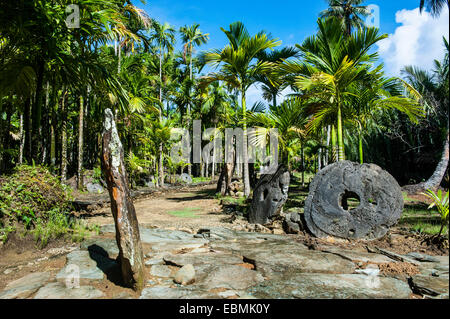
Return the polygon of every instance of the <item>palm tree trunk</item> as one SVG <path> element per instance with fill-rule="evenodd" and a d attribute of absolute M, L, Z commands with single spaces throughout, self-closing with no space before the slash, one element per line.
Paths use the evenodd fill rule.
<path fill-rule="evenodd" d="M 439 187 L 442 180 L 446 173 L 448 165 L 449 159 L 449 132 L 447 128 L 447 134 L 440 162 L 438 164 L 435 171 L 431 177 L 425 182 L 424 187 L 426 189 L 435 189 Z"/>
<path fill-rule="evenodd" d="M 337 155 L 338 151 L 337 142 L 337 138 L 336 129 L 334 125 L 333 124 L 331 130 L 332 148 L 332 162 L 336 162 L 338 157 Z"/>
<path fill-rule="evenodd" d="M 301 144 L 301 157 L 302 173 L 302 187 L 306 186 L 305 185 L 305 171 L 306 167 L 305 169 L 304 152 L 304 147 L 302 142 Z"/>
<path fill-rule="evenodd" d="M 246 100 L 244 87 L 242 85 L 241 90 L 242 98 L 243 120 L 243 127 L 244 125 L 243 132 L 243 173 L 244 191 L 244 195 L 247 199 L 248 198 L 250 194 L 250 185 L 249 174 L 248 159 L 247 138 L 247 134 L 246 113 Z"/>
<path fill-rule="evenodd" d="M 67 120 L 66 99 L 66 92 L 63 88 L 61 103 L 62 121 L 62 123 L 61 130 L 62 128 L 61 139 L 61 182 L 65 182 L 67 178 L 67 131 L 66 126 Z"/>
<path fill-rule="evenodd" d="M 84 122 L 84 100 L 83 96 L 80 96 L 79 105 L 79 124 L 78 145 L 78 157 L 77 178 L 78 176 L 77 183 L 77 187 L 80 191 L 83 187 L 83 172 L 82 174 L 83 166 L 83 144 Z"/>
<path fill-rule="evenodd" d="M 20 117 L 20 131 L 19 133 L 20 137 L 19 156 L 18 162 L 20 166 L 21 165 L 23 164 L 23 153 L 25 141 L 24 129 L 24 125 L 23 114 L 21 114 Z"/>
<path fill-rule="evenodd" d="M 163 187 L 164 185 L 164 175 L 163 158 L 163 145 L 164 144 L 160 143 L 159 148 L 159 174 L 158 172 L 159 178 L 159 183 L 160 187 Z"/>
<path fill-rule="evenodd" d="M 361 125 L 360 125 L 358 133 L 359 149 L 359 154 L 360 164 L 362 164 L 364 163 L 363 156 L 363 146 L 362 133 L 362 129 Z"/>
<path fill-rule="evenodd" d="M 342 106 L 338 105 L 337 124 L 337 129 L 338 149 L 338 161 L 344 161 L 345 159 L 345 154 L 343 137 L 343 133 L 342 116 L 342 112 L 341 107 Z"/>

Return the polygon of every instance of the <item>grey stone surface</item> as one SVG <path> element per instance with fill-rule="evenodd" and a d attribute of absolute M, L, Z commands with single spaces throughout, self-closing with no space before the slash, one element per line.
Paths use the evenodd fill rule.
<path fill-rule="evenodd" d="M 185 173 L 181 174 L 178 178 L 178 180 L 182 182 L 183 183 L 187 184 L 191 184 L 193 182 L 192 177 L 188 174 Z"/>
<path fill-rule="evenodd" d="M 163 277 L 167 278 L 171 276 L 172 270 L 166 265 L 155 265 L 151 266 L 150 274 L 153 276 L 159 277 Z"/>
<path fill-rule="evenodd" d="M 408 298 L 412 292 L 407 283 L 393 278 L 367 276 L 362 274 L 340 274 L 336 275 L 330 274 L 286 274 L 284 277 L 265 282 L 249 290 L 257 298 L 283 298 L 316 299 L 373 299 L 377 298 L 384 299 L 404 299 Z"/>
<path fill-rule="evenodd" d="M 290 175 L 287 169 L 284 165 L 279 165 L 277 171 L 273 174 L 262 175 L 255 187 L 253 193 L 253 197 L 250 209 L 249 222 L 253 224 L 267 224 L 273 216 L 278 215 L 287 200 L 290 180 Z"/>
<path fill-rule="evenodd" d="M 174 265 L 180 267 L 190 264 L 194 265 L 205 264 L 217 264 L 221 265 L 226 264 L 239 264 L 243 262 L 243 260 L 240 256 L 227 253 L 213 252 L 212 253 L 200 254 L 174 254 L 166 255 L 164 258 L 165 263 Z"/>
<path fill-rule="evenodd" d="M 89 250 L 94 251 L 100 254 L 105 253 L 107 253 L 110 258 L 115 257 L 119 254 L 119 250 L 117 246 L 116 239 L 114 238 L 89 238 L 82 242 L 80 246 L 81 250 Z"/>
<path fill-rule="evenodd" d="M 418 261 L 425 262 L 439 262 L 439 259 L 432 256 L 421 253 L 416 252 L 412 252 L 407 254 L 406 253 L 406 257 L 412 258 Z"/>
<path fill-rule="evenodd" d="M 324 247 L 320 249 L 324 252 L 328 252 L 342 257 L 349 260 L 356 262 L 362 262 L 383 263 L 387 263 L 396 262 L 396 261 L 384 255 L 375 253 L 371 253 L 354 250 L 349 250 L 338 248 L 334 246 L 330 246 L 328 247 Z"/>
<path fill-rule="evenodd" d="M 402 213 L 404 204 L 401 189 L 397 182 L 390 174 L 374 164 L 359 164 L 348 161 L 342 161 L 327 166 L 318 173 L 311 184 L 309 195 L 305 203 L 305 219 L 309 230 L 318 237 L 325 237 L 329 235 L 342 238 L 367 239 L 376 239 L 385 235 L 390 227 L 397 223 Z M 358 196 L 360 203 L 358 207 L 348 210 L 347 199 Z"/>
<path fill-rule="evenodd" d="M 90 193 L 99 194 L 104 192 L 104 188 L 99 184 L 93 183 L 87 183 L 86 186 L 87 191 Z"/>
<path fill-rule="evenodd" d="M 34 299 L 93 299 L 100 298 L 104 296 L 103 292 L 93 287 L 89 286 L 82 286 L 79 288 L 68 288 L 62 283 L 55 282 L 57 283 L 51 283 L 41 288 L 35 295 Z"/>
<path fill-rule="evenodd" d="M 185 287 L 179 287 L 175 288 L 159 286 L 154 287 L 146 288 L 141 293 L 140 299 L 210 299 L 217 298 L 217 296 L 209 293 Z"/>
<path fill-rule="evenodd" d="M 196 275 L 194 266 L 192 264 L 189 264 L 185 265 L 177 271 L 174 277 L 174 281 L 179 284 L 183 285 L 187 285 L 193 283 L 195 280 L 195 275 Z"/>
<path fill-rule="evenodd" d="M 212 267 L 207 276 L 202 281 L 198 283 L 201 287 L 203 287 L 207 290 L 218 288 L 237 289 L 245 289 L 264 281 L 264 277 L 259 273 L 255 271 L 241 266 L 235 265 L 226 265 L 222 266 L 218 266 Z"/>
<path fill-rule="evenodd" d="M 416 275 L 409 279 L 414 292 L 421 295 L 435 296 L 444 295 L 449 295 L 449 280 L 448 276 L 446 277 L 441 277 L 420 275 Z"/>
<path fill-rule="evenodd" d="M 59 280 L 64 280 L 67 278 L 71 278 L 78 273 L 80 279 L 85 279 L 100 280 L 104 278 L 104 272 L 116 266 L 115 262 L 104 256 L 88 251 L 81 250 L 79 251 L 74 251 L 67 255 L 66 266 L 57 274 L 56 278 Z"/>
<path fill-rule="evenodd" d="M 26 276 L 9 283 L 1 293 L 0 291 L 0 299 L 22 299 L 30 297 L 34 293 L 51 279 L 50 273 L 46 272 L 38 272 L 36 273 L 32 273 Z"/>

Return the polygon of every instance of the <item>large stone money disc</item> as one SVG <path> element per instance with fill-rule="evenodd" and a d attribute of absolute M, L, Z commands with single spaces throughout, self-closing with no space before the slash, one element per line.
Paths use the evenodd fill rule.
<path fill-rule="evenodd" d="M 321 170 L 314 178 L 310 186 L 310 192 L 305 204 L 305 218 L 309 230 L 318 237 L 332 236 L 351 239 L 365 239 L 369 240 L 380 238 L 386 234 L 389 228 L 397 223 L 402 213 L 404 205 L 401 189 L 395 178 L 375 164 L 359 164 L 348 161 L 342 161 L 330 165 Z"/>

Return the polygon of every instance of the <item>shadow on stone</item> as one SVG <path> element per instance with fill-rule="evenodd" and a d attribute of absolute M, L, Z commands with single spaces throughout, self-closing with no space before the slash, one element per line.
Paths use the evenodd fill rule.
<path fill-rule="evenodd" d="M 97 263 L 97 267 L 106 275 L 107 279 L 116 285 L 123 287 L 127 287 L 126 286 L 123 281 L 120 267 L 119 262 L 120 261 L 110 258 L 106 250 L 103 248 L 95 244 L 88 247 L 89 257 Z"/>

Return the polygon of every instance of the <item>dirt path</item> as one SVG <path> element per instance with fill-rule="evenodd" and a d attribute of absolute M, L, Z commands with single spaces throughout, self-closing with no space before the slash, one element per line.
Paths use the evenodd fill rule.
<path fill-rule="evenodd" d="M 185 228 L 195 230 L 204 227 L 230 225 L 220 221 L 228 215 L 223 214 L 218 200 L 214 198 L 215 189 L 215 185 L 206 185 L 197 187 L 182 191 L 171 191 L 164 193 L 160 192 L 143 199 L 135 200 L 134 203 L 139 223 L 148 226 L 152 226 L 169 229 L 180 229 Z M 110 208 L 106 207 L 94 213 L 98 216 L 87 219 L 90 223 L 99 225 L 114 224 Z"/>

